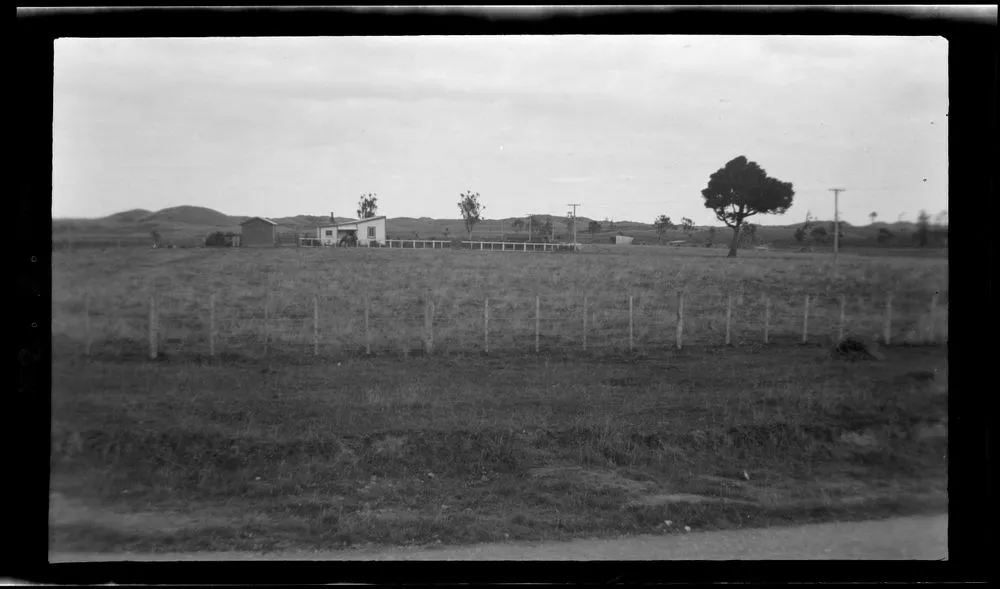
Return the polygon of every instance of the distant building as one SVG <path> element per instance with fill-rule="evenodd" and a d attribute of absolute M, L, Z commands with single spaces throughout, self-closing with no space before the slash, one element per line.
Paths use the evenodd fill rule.
<path fill-rule="evenodd" d="M 615 245 L 627 245 L 632 243 L 633 237 L 621 235 L 617 235 L 615 238 Z"/>
<path fill-rule="evenodd" d="M 378 216 L 354 221 L 337 223 L 317 227 L 317 238 L 325 245 L 336 245 L 344 238 L 353 236 L 357 238 L 357 244 L 362 247 L 384 243 L 386 239 L 386 216 Z"/>
<path fill-rule="evenodd" d="M 269 219 L 258 217 L 253 217 L 241 223 L 240 247 L 275 247 L 277 244 L 277 223 Z"/>

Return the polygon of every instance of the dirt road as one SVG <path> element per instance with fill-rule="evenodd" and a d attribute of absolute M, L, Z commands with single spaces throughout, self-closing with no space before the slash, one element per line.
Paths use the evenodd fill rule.
<path fill-rule="evenodd" d="M 534 543 L 511 543 L 435 549 L 396 549 L 373 551 L 254 553 L 235 552 L 180 554 L 50 554 L 50 562 L 213 560 L 759 560 L 870 559 L 893 560 L 907 559 L 934 560 L 947 558 L 947 515 L 907 517 L 867 522 L 819 524 L 785 528 L 769 528 L 716 532 L 691 532 L 662 536 L 645 535 L 616 539 Z"/>

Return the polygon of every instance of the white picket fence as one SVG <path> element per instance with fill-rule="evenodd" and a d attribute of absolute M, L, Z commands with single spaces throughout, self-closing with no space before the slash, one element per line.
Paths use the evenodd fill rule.
<path fill-rule="evenodd" d="M 475 241 L 463 241 L 462 243 L 469 246 L 469 249 L 476 250 L 503 251 L 521 251 L 525 252 L 538 251 L 580 251 L 580 244 L 576 243 L 546 243 L 524 242 L 497 242 Z"/>

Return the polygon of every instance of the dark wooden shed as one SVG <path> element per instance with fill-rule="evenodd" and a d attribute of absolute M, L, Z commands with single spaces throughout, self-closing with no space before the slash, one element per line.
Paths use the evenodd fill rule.
<path fill-rule="evenodd" d="M 275 247 L 277 244 L 277 224 L 272 220 L 260 217 L 253 217 L 241 223 L 241 230 L 240 243 L 241 247 Z"/>

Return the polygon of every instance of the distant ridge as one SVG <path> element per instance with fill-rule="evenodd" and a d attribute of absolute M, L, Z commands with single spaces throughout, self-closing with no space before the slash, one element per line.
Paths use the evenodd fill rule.
<path fill-rule="evenodd" d="M 192 225 L 215 226 L 229 226 L 234 224 L 234 219 L 216 210 L 203 207 L 183 205 L 160 210 L 139 219 L 140 223 L 182 223 Z"/>
<path fill-rule="evenodd" d="M 104 219 L 108 221 L 127 223 L 133 223 L 141 221 L 144 218 L 153 214 L 153 211 L 142 209 L 133 209 L 121 212 L 110 215 Z"/>
<path fill-rule="evenodd" d="M 97 219 L 53 219 L 59 225 L 72 223 L 88 225 L 110 223 L 124 228 L 129 225 L 185 227 L 189 230 L 223 228 L 236 231 L 240 222 L 250 219 L 251 215 L 227 215 L 211 208 L 189 205 L 183 205 L 152 212 L 145 209 L 132 209 Z M 389 233 L 437 233 L 449 228 L 452 233 L 458 235 L 464 232 L 464 221 L 459 218 L 435 219 L 427 217 L 401 217 L 388 217 Z M 331 223 L 328 215 L 304 215 L 269 217 L 285 229 L 299 231 L 310 231 L 319 226 Z M 898 231 L 914 230 L 917 225 L 913 221 L 880 222 L 855 225 L 841 221 L 842 230 L 875 230 L 883 227 Z M 511 224 L 518 219 L 525 221 L 531 216 L 551 219 L 559 232 L 563 231 L 565 215 L 545 214 L 527 214 L 522 216 L 501 218 L 506 229 L 512 230 Z M 781 218 L 750 217 L 747 221 L 755 224 L 764 221 L 759 227 L 775 230 L 795 230 L 805 224 L 801 222 L 783 224 L 771 224 L 766 221 L 777 221 Z M 614 220 L 614 231 L 655 231 L 654 224 L 627 220 Z M 578 219 L 578 230 L 585 231 L 590 221 L 595 220 L 601 224 L 603 232 L 612 230 L 609 223 L 599 219 L 594 219 L 581 215 Z M 481 229 L 495 225 L 499 228 L 500 218 L 488 219 L 483 219 L 477 226 Z M 833 220 L 813 220 L 813 226 L 829 226 Z M 337 216 L 335 222 L 351 222 L 356 218 Z M 706 230 L 712 225 L 695 225 L 695 231 Z M 715 225 L 717 230 L 730 231 L 720 223 Z"/>

